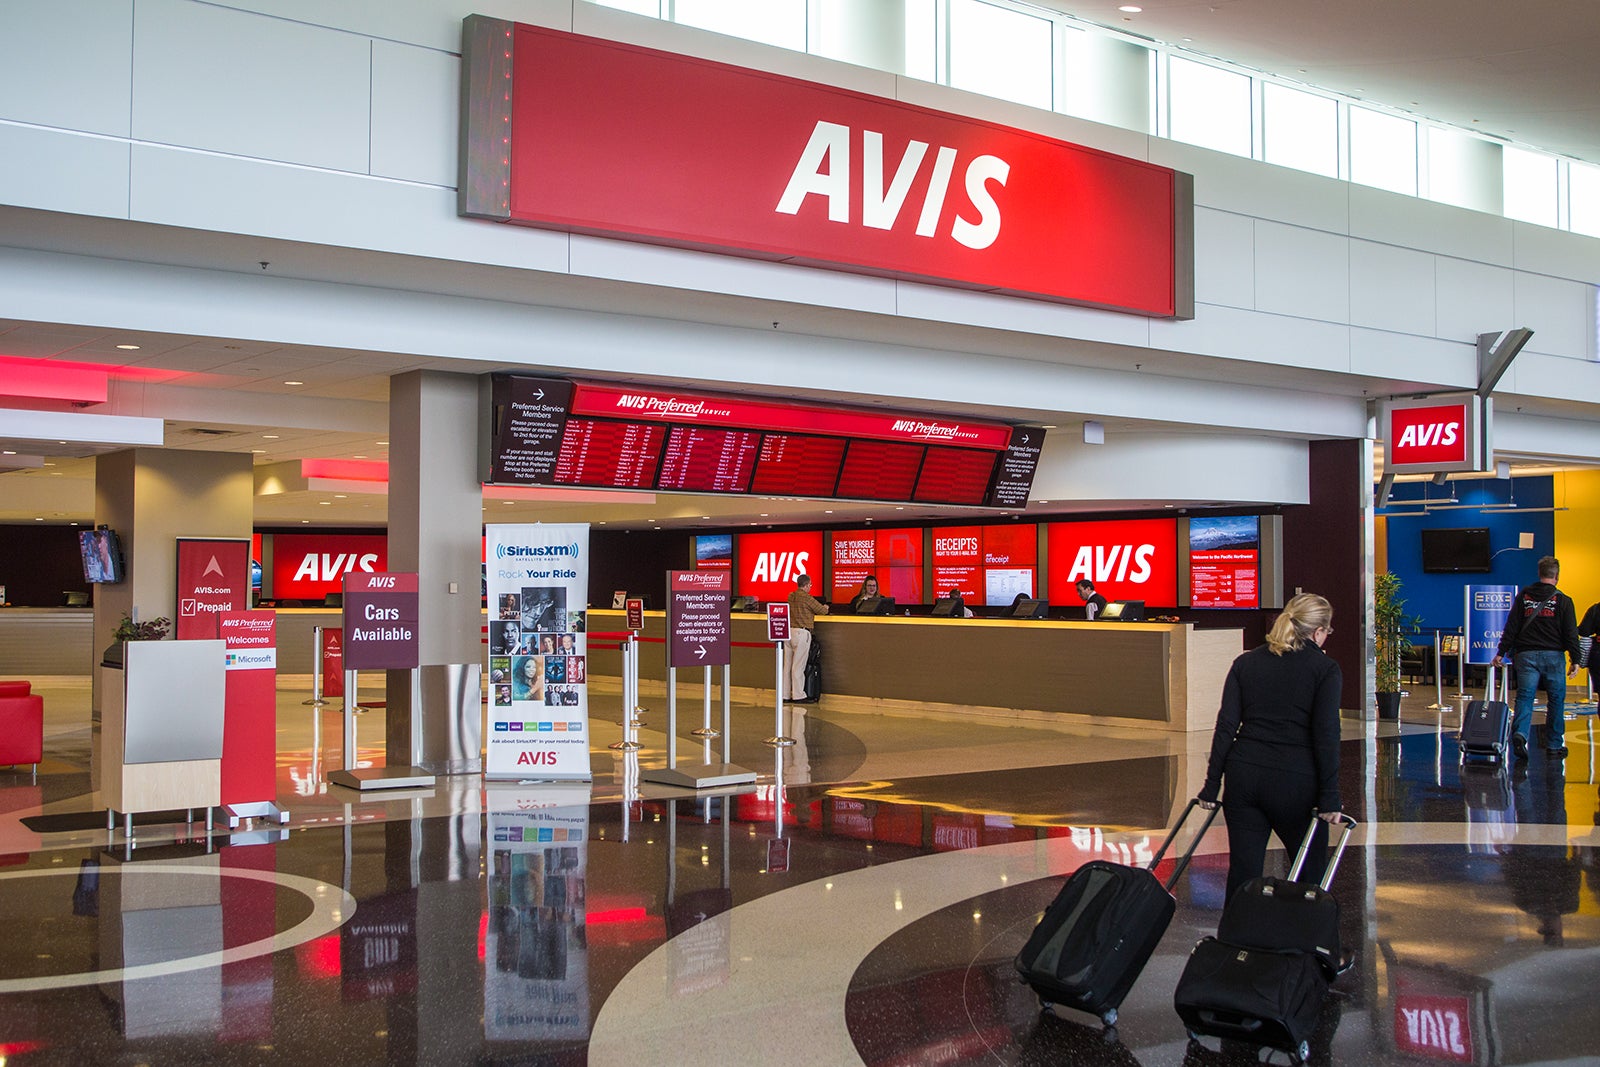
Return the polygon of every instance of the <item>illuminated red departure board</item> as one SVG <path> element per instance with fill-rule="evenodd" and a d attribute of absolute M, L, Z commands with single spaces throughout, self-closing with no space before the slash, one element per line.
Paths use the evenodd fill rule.
<path fill-rule="evenodd" d="M 1044 435 L 1043 429 L 945 417 L 584 383 L 516 375 L 494 375 L 491 392 L 492 449 L 485 484 L 586 487 L 892 501 L 992 507 L 1025 506 Z"/>
<path fill-rule="evenodd" d="M 770 433 L 763 438 L 751 491 L 756 494 L 807 497 L 830 497 L 834 495 L 840 465 L 847 443 L 846 439 Z"/>
<path fill-rule="evenodd" d="M 660 489 L 692 492 L 747 493 L 755 464 L 761 435 L 753 431 L 724 430 L 701 427 L 672 427 L 669 431 L 656 484 Z"/>
<path fill-rule="evenodd" d="M 840 476 L 836 495 L 845 499 L 909 500 L 925 449 L 919 446 L 857 439 L 850 442 Z"/>
<path fill-rule="evenodd" d="M 994 454 L 975 450 L 931 447 L 926 452 L 913 496 L 915 502 L 979 505 L 983 502 L 994 468 Z"/>
<path fill-rule="evenodd" d="M 665 427 L 573 418 L 566 421 L 554 474 L 556 483 L 565 485 L 606 486 L 621 488 L 648 488 L 653 485 L 666 431 Z"/>

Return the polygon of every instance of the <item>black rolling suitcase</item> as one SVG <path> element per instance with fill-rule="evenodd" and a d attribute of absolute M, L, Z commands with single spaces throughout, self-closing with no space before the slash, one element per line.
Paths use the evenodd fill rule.
<path fill-rule="evenodd" d="M 1174 1004 L 1193 1041 L 1205 1036 L 1242 1041 L 1288 1052 L 1304 1064 L 1309 1055 L 1309 1038 L 1316 1028 L 1328 986 L 1342 963 L 1338 931 L 1338 905 L 1327 891 L 1356 820 L 1344 815 L 1341 821 L 1342 831 L 1319 886 L 1296 882 L 1317 828 L 1311 825 L 1287 879 L 1261 878 L 1246 884 L 1227 902 L 1217 937 L 1202 939 L 1193 950 L 1175 990 Z"/>
<path fill-rule="evenodd" d="M 1461 762 L 1506 763 L 1511 755 L 1511 709 L 1504 699 L 1496 700 L 1496 668 L 1490 667 L 1484 700 L 1470 700 L 1462 717 L 1462 723 L 1458 736 Z M 1501 694 L 1502 698 L 1509 695 L 1509 668 L 1505 667 L 1504 685 Z"/>
<path fill-rule="evenodd" d="M 1069 877 L 1016 958 L 1016 970 L 1039 997 L 1043 1009 L 1057 1003 L 1098 1016 L 1107 1028 L 1115 1025 L 1119 1007 L 1164 934 L 1176 909 L 1172 891 L 1220 809 L 1210 809 L 1200 830 L 1180 856 L 1165 883 L 1153 873 L 1198 802 L 1191 800 L 1147 867 L 1134 867 L 1097 860 L 1084 865 Z"/>
<path fill-rule="evenodd" d="M 822 651 L 815 631 L 813 631 L 806 662 L 803 672 L 803 697 L 808 702 L 814 702 L 820 698 L 821 684 Z"/>

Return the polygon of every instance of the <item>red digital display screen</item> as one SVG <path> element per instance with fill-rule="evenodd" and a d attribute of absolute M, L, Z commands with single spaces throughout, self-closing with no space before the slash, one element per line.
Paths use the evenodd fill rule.
<path fill-rule="evenodd" d="M 880 500 L 909 500 L 925 448 L 919 446 L 857 439 L 850 442 L 840 476 L 836 495 L 845 498 Z"/>
<path fill-rule="evenodd" d="M 628 488 L 650 488 L 653 484 L 666 431 L 665 427 L 643 424 L 608 422 L 570 417 L 566 423 L 555 468 L 555 481 L 559 484 Z"/>
<path fill-rule="evenodd" d="M 840 464 L 847 443 L 846 439 L 770 433 L 765 435 L 760 446 L 756 472 L 750 492 L 767 495 L 811 497 L 829 497 L 834 495 Z"/>
<path fill-rule="evenodd" d="M 742 493 L 747 491 L 757 456 L 760 434 L 754 431 L 725 430 L 696 427 L 675 426 L 670 429 L 664 450 L 657 486 L 662 489 L 697 492 L 719 492 Z"/>
<path fill-rule="evenodd" d="M 975 505 L 983 503 L 994 467 L 995 453 L 964 449 L 928 447 L 912 499 L 918 502 Z"/>
<path fill-rule="evenodd" d="M 986 566 L 1032 566 L 1037 563 L 1038 527 L 1032 524 L 1026 525 L 1017 524 L 1006 526 L 987 526 L 982 528 L 983 561 Z"/>
<path fill-rule="evenodd" d="M 816 499 L 838 498 L 997 507 L 1025 505 L 1045 430 L 955 419 L 645 389 L 637 390 L 518 375 L 494 375 L 491 400 L 492 454 L 488 484 L 636 489 L 721 494 L 751 494 Z M 893 564 L 919 566 L 921 542 L 892 557 Z"/>

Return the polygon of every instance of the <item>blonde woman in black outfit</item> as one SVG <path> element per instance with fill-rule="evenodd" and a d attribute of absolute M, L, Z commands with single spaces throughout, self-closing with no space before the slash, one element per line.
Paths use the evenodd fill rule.
<path fill-rule="evenodd" d="M 1206 780 L 1197 800 L 1207 808 L 1215 808 L 1224 778 L 1228 787 L 1222 802 L 1231 852 L 1226 894 L 1230 897 L 1244 883 L 1262 874 L 1269 835 L 1275 833 L 1288 848 L 1298 848 L 1315 811 L 1324 822 L 1337 822 L 1341 809 L 1338 783 L 1341 675 L 1338 665 L 1321 650 L 1332 630 L 1332 607 L 1324 597 L 1301 593 L 1290 600 L 1267 635 L 1267 643 L 1236 658 L 1227 677 L 1214 734 Z M 1327 828 L 1319 827 L 1301 878 L 1309 882 L 1319 879 L 1325 863 Z"/>

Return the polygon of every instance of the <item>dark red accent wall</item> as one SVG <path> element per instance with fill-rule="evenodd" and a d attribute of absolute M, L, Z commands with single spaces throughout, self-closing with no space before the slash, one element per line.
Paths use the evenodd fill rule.
<path fill-rule="evenodd" d="M 1309 504 L 1284 508 L 1284 591 L 1286 599 L 1298 589 L 1328 597 L 1334 608 L 1334 634 L 1325 647 L 1339 664 L 1343 675 L 1342 709 L 1363 709 L 1366 703 L 1362 676 L 1364 603 L 1363 584 L 1364 568 L 1363 493 L 1370 490 L 1371 473 L 1362 463 L 1362 441 L 1328 441 L 1309 444 Z"/>

